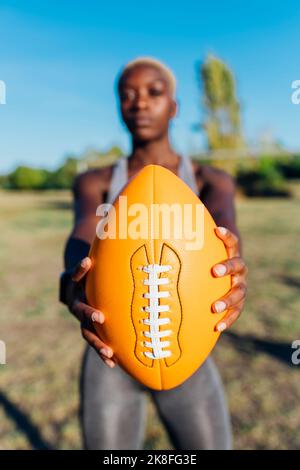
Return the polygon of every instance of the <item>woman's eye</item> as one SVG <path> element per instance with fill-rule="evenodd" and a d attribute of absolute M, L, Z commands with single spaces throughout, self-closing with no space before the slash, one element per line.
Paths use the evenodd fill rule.
<path fill-rule="evenodd" d="M 133 100 L 135 96 L 135 95 L 134 91 L 130 90 L 126 91 L 124 91 L 121 93 L 121 97 L 122 101 L 131 100 Z"/>
<path fill-rule="evenodd" d="M 163 94 L 163 90 L 159 89 L 150 89 L 149 91 L 150 95 L 154 96 L 158 96 L 162 94 Z"/>

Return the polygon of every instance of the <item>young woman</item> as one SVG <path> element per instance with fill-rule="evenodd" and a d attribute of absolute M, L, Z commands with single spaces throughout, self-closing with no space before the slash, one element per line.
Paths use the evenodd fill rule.
<path fill-rule="evenodd" d="M 131 135 L 132 150 L 128 158 L 122 158 L 113 166 L 92 170 L 78 176 L 74 184 L 75 224 L 65 248 L 65 263 L 66 271 L 61 280 L 61 298 L 80 322 L 82 335 L 88 344 L 84 358 L 81 380 L 81 419 L 85 449 L 137 449 L 142 446 L 144 433 L 146 410 L 145 392 L 150 393 L 175 449 L 231 449 L 231 436 L 230 421 L 221 380 L 211 357 L 187 380 L 176 388 L 165 391 L 154 391 L 142 386 L 119 367 L 113 351 L 99 339 L 95 332 L 94 322 L 104 323 L 104 314 L 87 305 L 84 294 L 84 280 L 92 262 L 87 256 L 90 245 L 93 241 L 98 220 L 96 209 L 99 204 L 112 201 L 129 178 L 136 174 L 146 164 L 159 164 L 174 172 L 192 188 L 209 210 L 218 226 L 216 233 L 227 247 L 228 259 L 222 260 L 212 268 L 215 276 L 232 276 L 232 288 L 224 297 L 215 301 L 212 306 L 212 314 L 223 316 L 226 309 L 226 316 L 217 323 L 220 332 L 231 326 L 241 313 L 245 301 L 247 269 L 241 255 L 241 245 L 235 221 L 234 196 L 235 188 L 233 179 L 223 171 L 195 163 L 185 156 L 178 155 L 170 145 L 169 136 L 170 121 L 176 115 L 177 105 L 175 99 L 175 79 L 171 71 L 162 63 L 150 58 L 140 58 L 127 64 L 120 75 L 118 82 L 121 116 Z"/>

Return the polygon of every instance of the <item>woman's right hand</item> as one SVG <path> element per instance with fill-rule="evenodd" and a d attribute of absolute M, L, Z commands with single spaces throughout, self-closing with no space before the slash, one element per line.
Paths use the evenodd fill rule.
<path fill-rule="evenodd" d="M 105 318 L 103 312 L 97 310 L 86 304 L 84 278 L 91 267 L 92 263 L 90 257 L 85 257 L 74 269 L 71 279 L 74 283 L 69 297 L 68 305 L 70 312 L 77 317 L 81 324 L 81 330 L 83 338 L 87 341 L 90 346 L 92 346 L 104 362 L 112 369 L 117 364 L 117 360 L 113 355 L 113 350 L 108 346 L 98 337 L 94 324 L 96 322 L 100 324 L 104 324 Z"/>

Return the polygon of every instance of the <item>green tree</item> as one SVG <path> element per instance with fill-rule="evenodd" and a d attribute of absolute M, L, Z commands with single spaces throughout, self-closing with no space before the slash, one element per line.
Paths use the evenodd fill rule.
<path fill-rule="evenodd" d="M 8 175 L 0 175 L 0 188 L 7 188 L 9 187 L 8 178 L 9 178 Z"/>
<path fill-rule="evenodd" d="M 49 171 L 43 169 L 39 169 L 22 166 L 18 166 L 8 177 L 8 184 L 9 188 L 14 189 L 25 190 L 32 189 L 36 190 L 37 189 L 44 189 L 48 179 L 49 175 Z"/>
<path fill-rule="evenodd" d="M 227 65 L 219 59 L 209 54 L 205 61 L 197 67 L 197 73 L 200 85 L 202 89 L 202 100 L 204 108 L 204 121 L 200 128 L 204 129 L 207 137 L 207 142 L 209 150 L 224 149 L 235 149 L 243 147 L 243 140 L 241 132 L 240 111 L 240 106 L 236 96 L 236 89 L 235 80 L 233 74 Z"/>
<path fill-rule="evenodd" d="M 66 159 L 63 165 L 54 171 L 50 174 L 46 184 L 46 187 L 50 189 L 67 189 L 71 188 L 74 178 L 77 172 L 78 159 L 71 156 L 66 158 Z"/>

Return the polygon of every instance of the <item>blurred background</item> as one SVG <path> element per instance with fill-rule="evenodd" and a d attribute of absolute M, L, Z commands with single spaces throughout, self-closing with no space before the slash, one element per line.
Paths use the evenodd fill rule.
<path fill-rule="evenodd" d="M 297 47 L 300 37 L 300 5 L 295 1 L 253 1 L 247 4 L 236 1 L 198 2 L 152 2 L 148 6 L 136 1 L 107 3 L 93 1 L 3 0 L 0 5 L 0 238 L 0 339 L 6 343 L 6 364 L 0 364 L 0 449 L 81 449 L 82 445 L 78 417 L 78 382 L 84 344 L 77 323 L 58 301 L 58 277 L 63 267 L 62 257 L 64 244 L 72 226 L 72 200 L 70 188 L 75 175 L 91 167 L 108 165 L 129 152 L 129 139 L 119 119 L 115 89 L 116 75 L 126 62 L 140 55 L 148 55 L 162 60 L 173 70 L 178 80 L 177 95 L 180 107 L 171 129 L 172 143 L 178 151 L 204 163 L 222 168 L 234 176 L 237 184 L 237 219 L 243 242 L 244 256 L 249 267 L 249 291 L 244 313 L 231 330 L 224 334 L 213 353 L 225 384 L 232 419 L 235 449 L 291 449 L 300 447 L 300 367 L 292 362 L 292 342 L 300 338 L 300 256 L 298 248 L 300 225 L 300 150 L 299 133 L 300 111 L 300 61 Z M 155 449 L 172 448 L 150 400 L 144 448 Z"/>

